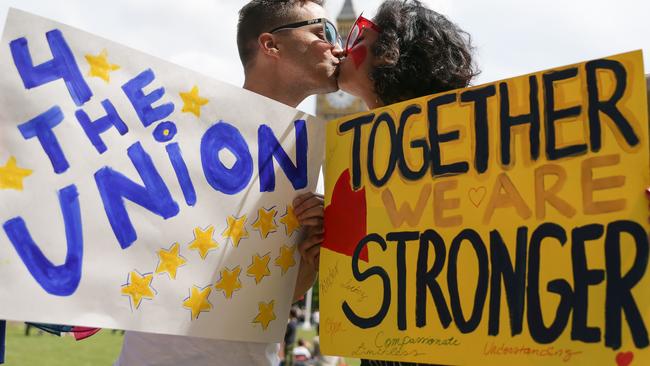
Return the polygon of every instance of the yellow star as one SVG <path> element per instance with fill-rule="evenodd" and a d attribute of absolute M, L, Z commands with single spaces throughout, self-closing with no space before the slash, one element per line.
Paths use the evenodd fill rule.
<path fill-rule="evenodd" d="M 290 247 L 284 244 L 280 249 L 280 256 L 276 258 L 274 262 L 276 266 L 281 267 L 281 272 L 283 276 L 288 270 L 288 269 L 296 264 L 294 257 L 294 254 L 296 249 L 295 245 Z"/>
<path fill-rule="evenodd" d="M 90 55 L 85 55 L 85 57 L 90 66 L 89 76 L 95 76 L 100 78 L 104 80 L 108 83 L 110 81 L 110 77 L 109 72 L 117 70 L 121 67 L 119 65 L 111 64 L 109 63 L 107 57 L 109 57 L 105 48 L 101 53 L 96 56 Z"/>
<path fill-rule="evenodd" d="M 242 216 L 244 217 L 238 218 L 231 216 L 227 216 L 227 227 L 222 234 L 222 238 L 230 238 L 234 247 L 237 247 L 241 239 L 249 237 L 248 233 L 245 227 L 245 223 L 247 219 L 246 215 Z"/>
<path fill-rule="evenodd" d="M 202 289 L 196 286 L 193 286 L 191 290 L 190 296 L 184 300 L 183 305 L 187 309 L 191 310 L 191 319 L 193 320 L 197 319 L 201 312 L 207 311 L 211 310 L 213 306 L 208 300 L 210 294 L 212 289 L 210 285 Z"/>
<path fill-rule="evenodd" d="M 209 251 L 218 248 L 219 244 L 212 238 L 214 230 L 213 226 L 209 226 L 205 231 L 198 227 L 194 228 L 194 233 L 195 239 L 189 244 L 188 248 L 191 250 L 198 250 L 202 259 L 205 259 Z"/>
<path fill-rule="evenodd" d="M 14 189 L 19 191 L 23 191 L 23 179 L 28 176 L 32 174 L 32 170 L 21 168 L 17 166 L 16 159 L 14 156 L 11 156 L 4 167 L 0 167 L 0 189 Z"/>
<path fill-rule="evenodd" d="M 293 232 L 298 230 L 300 227 L 299 221 L 295 215 L 293 206 L 287 204 L 287 210 L 285 215 L 281 217 L 280 221 L 285 225 L 285 229 L 287 236 L 290 236 Z"/>
<path fill-rule="evenodd" d="M 268 265 L 271 257 L 268 252 L 264 257 L 260 257 L 259 254 L 255 254 L 252 258 L 252 263 L 247 269 L 247 275 L 255 278 L 257 285 L 265 276 L 269 276 L 271 274 Z"/>
<path fill-rule="evenodd" d="M 225 297 L 229 299 L 232 298 L 233 292 L 242 288 L 241 281 L 239 280 L 239 276 L 241 271 L 241 267 L 237 265 L 232 271 L 226 268 L 221 271 L 221 279 L 216 283 L 215 287 L 219 290 L 225 291 L 224 292 Z"/>
<path fill-rule="evenodd" d="M 199 91 L 196 85 L 188 92 L 179 92 L 184 104 L 181 112 L 188 112 L 192 113 L 198 117 L 200 117 L 200 107 L 208 103 L 208 99 L 203 98 L 198 95 Z"/>
<path fill-rule="evenodd" d="M 156 274 L 165 272 L 169 275 L 171 279 L 175 279 L 177 270 L 180 266 L 184 265 L 187 261 L 184 257 L 180 256 L 179 251 L 179 243 L 174 243 L 169 251 L 161 248 L 158 252 L 159 260 L 158 265 L 155 271 Z"/>
<path fill-rule="evenodd" d="M 254 229 L 258 230 L 262 238 L 267 238 L 268 234 L 276 231 L 277 227 L 274 218 L 278 212 L 275 209 L 267 210 L 264 208 L 260 208 L 258 211 L 258 219 L 251 225 Z"/>
<path fill-rule="evenodd" d="M 138 309 L 143 298 L 149 299 L 153 299 L 155 295 L 153 288 L 150 286 L 153 278 L 153 274 L 146 274 L 143 276 L 136 271 L 131 271 L 129 275 L 128 283 L 122 286 L 121 291 L 122 295 L 130 296 L 133 305 Z"/>
<path fill-rule="evenodd" d="M 270 322 L 276 319 L 274 311 L 274 299 L 267 304 L 263 302 L 258 302 L 258 308 L 259 312 L 255 318 L 254 317 L 253 323 L 260 323 L 262 327 L 265 331 L 267 329 Z"/>

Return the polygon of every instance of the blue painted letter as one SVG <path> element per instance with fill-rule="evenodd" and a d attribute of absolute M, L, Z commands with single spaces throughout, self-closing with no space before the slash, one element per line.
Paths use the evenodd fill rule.
<path fill-rule="evenodd" d="M 70 95 L 77 106 L 81 106 L 93 96 L 92 92 L 84 80 L 72 53 L 63 36 L 60 30 L 56 29 L 46 33 L 46 35 L 53 58 L 37 66 L 34 66 L 28 47 L 28 42 L 24 37 L 14 40 L 10 43 L 10 47 L 14 63 L 22 79 L 24 85 L 27 90 L 50 82 L 62 78 L 65 82 L 66 86 Z"/>
<path fill-rule="evenodd" d="M 122 249 L 128 248 L 138 237 L 126 210 L 124 199 L 129 200 L 166 219 L 178 215 L 179 207 L 172 197 L 165 183 L 154 166 L 151 158 L 144 150 L 138 141 L 129 147 L 128 154 L 134 166 L 142 179 L 144 186 L 139 185 L 120 173 L 106 166 L 95 173 L 95 178 L 104 206 L 105 211 L 114 233 Z"/>
<path fill-rule="evenodd" d="M 9 239 L 22 260 L 33 277 L 47 293 L 59 296 L 70 296 L 76 291 L 81 279 L 83 255 L 83 240 L 81 215 L 77 189 L 75 185 L 70 185 L 60 190 L 58 195 L 64 220 L 67 244 L 67 252 L 64 264 L 56 266 L 47 258 L 33 240 L 22 218 L 17 217 L 7 221 L 3 226 Z"/>
<path fill-rule="evenodd" d="M 75 114 L 80 124 L 91 142 L 100 154 L 104 153 L 108 149 L 99 135 L 113 127 L 117 129 L 120 135 L 124 135 L 128 132 L 128 128 L 121 118 L 112 104 L 107 98 L 101 103 L 107 114 L 93 122 L 85 112 L 81 109 L 77 110 Z"/>
<path fill-rule="evenodd" d="M 261 125 L 258 130 L 258 161 L 260 173 L 260 191 L 265 192 L 270 192 L 275 190 L 275 173 L 273 165 L 273 158 L 275 158 L 287 177 L 290 181 L 296 190 L 301 189 L 307 186 L 307 161 L 308 141 L 307 132 L 304 120 L 297 120 L 294 122 L 296 138 L 296 164 L 295 166 L 273 133 L 270 127 L 265 125 Z"/>
<path fill-rule="evenodd" d="M 201 157 L 204 174 L 209 184 L 216 190 L 231 195 L 238 193 L 247 186 L 252 176 L 253 170 L 253 161 L 248 146 L 246 142 L 237 128 L 225 122 L 220 121 L 208 129 L 203 136 L 201 142 Z M 220 160 L 218 153 L 224 148 L 229 150 L 235 156 L 236 161 L 231 168 L 226 167 Z"/>
<path fill-rule="evenodd" d="M 164 88 L 159 88 L 146 95 L 141 91 L 155 79 L 155 75 L 151 69 L 147 69 L 126 83 L 122 87 L 123 91 L 131 102 L 142 124 L 146 127 L 157 121 L 165 118 L 171 114 L 174 110 L 174 103 L 166 103 L 152 109 L 152 104 L 161 99 L 165 92 Z"/>
<path fill-rule="evenodd" d="M 177 176 L 178 181 L 184 195 L 187 205 L 194 206 L 197 199 L 195 190 L 186 164 L 182 156 L 182 152 L 178 143 L 174 142 L 166 145 L 166 150 L 168 154 L 170 161 Z"/>
<path fill-rule="evenodd" d="M 70 167 L 66 159 L 55 135 L 52 130 L 54 127 L 61 123 L 64 117 L 60 107 L 55 106 L 29 121 L 17 126 L 25 140 L 37 137 L 43 149 L 49 158 L 56 174 L 64 173 Z"/>

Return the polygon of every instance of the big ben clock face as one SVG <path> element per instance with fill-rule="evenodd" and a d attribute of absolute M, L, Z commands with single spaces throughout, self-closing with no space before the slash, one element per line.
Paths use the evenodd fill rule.
<path fill-rule="evenodd" d="M 337 109 L 344 109 L 350 107 L 354 101 L 355 97 L 341 90 L 333 93 L 326 94 L 326 98 L 327 102 L 333 107 Z"/>

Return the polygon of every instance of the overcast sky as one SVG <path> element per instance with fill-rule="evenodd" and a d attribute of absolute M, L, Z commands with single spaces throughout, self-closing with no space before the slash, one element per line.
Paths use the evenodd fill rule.
<path fill-rule="evenodd" d="M 645 69 L 650 70 L 650 0 L 548 0 L 544 1 L 516 0 L 430 0 L 424 2 L 434 9 L 446 15 L 471 34 L 477 49 L 478 62 L 482 72 L 475 85 L 554 67 L 637 49 L 643 49 L 645 53 Z M 238 86 L 243 84 L 243 73 L 238 57 L 235 40 L 237 12 L 248 1 L 234 0 L 103 0 L 0 0 L 0 25 L 4 27 L 7 9 L 14 7 L 56 20 L 192 69 Z M 382 0 L 353 0 L 356 11 L 372 17 Z M 331 19 L 336 19 L 344 0 L 329 0 L 325 3 Z M 313 100 L 300 105 L 302 110 L 314 113 Z"/>

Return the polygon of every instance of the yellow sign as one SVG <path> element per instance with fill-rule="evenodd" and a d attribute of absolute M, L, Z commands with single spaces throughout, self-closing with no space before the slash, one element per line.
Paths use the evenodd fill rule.
<path fill-rule="evenodd" d="M 648 116 L 642 54 L 637 51 L 469 88 L 416 99 L 332 121 L 328 124 L 326 156 L 326 236 L 320 271 L 321 343 L 324 353 L 372 359 L 459 365 L 535 365 L 592 364 L 621 366 L 650 364 L 648 325 L 650 317 L 650 277 L 648 273 L 648 203 L 644 192 L 649 183 Z"/>

